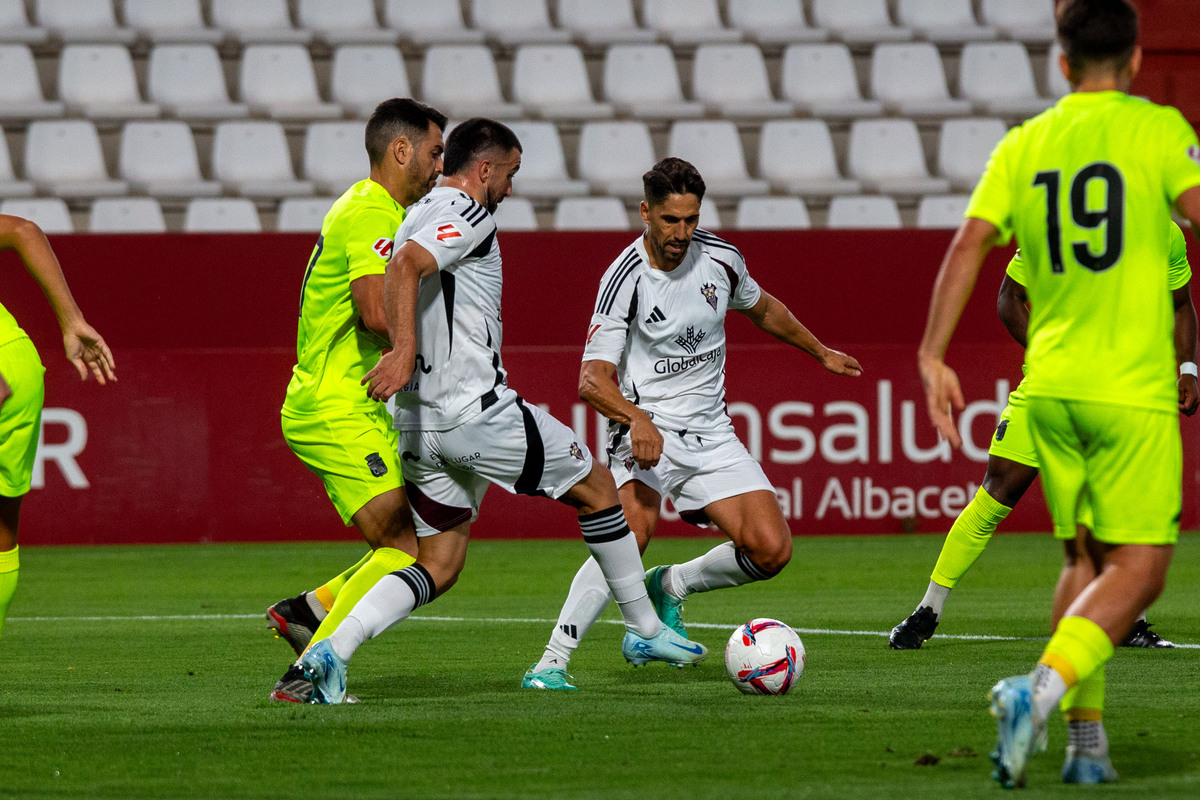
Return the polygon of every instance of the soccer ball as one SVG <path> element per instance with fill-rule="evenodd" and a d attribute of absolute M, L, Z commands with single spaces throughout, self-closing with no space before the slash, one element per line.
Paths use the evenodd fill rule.
<path fill-rule="evenodd" d="M 802 676 L 806 661 L 806 652 L 798 635 L 787 625 L 777 620 L 766 618 L 756 618 L 735 629 L 726 646 L 725 662 L 728 675 L 736 687 L 745 694 L 780 695 L 786 694 Z"/>

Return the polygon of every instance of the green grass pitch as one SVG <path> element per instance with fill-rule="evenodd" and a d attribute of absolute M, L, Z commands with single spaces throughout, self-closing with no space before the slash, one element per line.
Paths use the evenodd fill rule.
<path fill-rule="evenodd" d="M 628 667 L 619 655 L 620 625 L 598 624 L 571 664 L 581 692 L 523 692 L 519 678 L 539 654 L 585 547 L 578 541 L 476 542 L 458 586 L 412 619 L 363 647 L 351 666 L 349 688 L 363 703 L 339 708 L 270 704 L 265 696 L 291 659 L 287 644 L 268 635 L 261 612 L 276 599 L 311 588 L 355 561 L 363 548 L 350 543 L 23 549 L 19 591 L 0 641 L 0 797 L 159 798 L 828 798 L 997 796 L 987 756 L 995 737 L 984 696 L 995 679 L 1028 671 L 1041 651 L 1059 559 L 1057 545 L 1046 535 L 999 535 L 948 603 L 940 634 L 916 652 L 892 652 L 883 637 L 920 599 L 942 539 L 937 536 L 798 538 L 792 563 L 779 579 L 690 599 L 684 616 L 712 654 L 699 668 Z M 1058 781 L 1066 726 L 1052 720 L 1049 752 L 1032 761 L 1026 797 L 1111 796 L 1200 797 L 1200 648 L 1165 651 L 1120 650 L 1109 666 L 1106 721 L 1121 782 L 1113 787 L 1065 787 Z M 756 616 L 778 617 L 801 631 L 809 666 L 796 691 L 785 697 L 743 697 L 724 676 L 723 646 L 734 625 Z M 1200 535 L 1182 537 L 1165 593 L 1150 614 L 1157 630 L 1180 643 L 1200 644 L 1195 588 L 1200 584 Z M 646 556 L 647 565 L 686 560 L 712 545 L 708 540 L 655 540 Z"/>

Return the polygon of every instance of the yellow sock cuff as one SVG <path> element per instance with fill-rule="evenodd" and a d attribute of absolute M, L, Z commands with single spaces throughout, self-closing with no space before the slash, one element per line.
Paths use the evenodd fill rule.
<path fill-rule="evenodd" d="M 1079 722 L 1085 721 L 1094 722 L 1098 722 L 1102 720 L 1102 710 L 1098 709 L 1082 708 L 1075 707 L 1065 710 L 1065 716 L 1068 721 Z"/>
<path fill-rule="evenodd" d="M 992 497 L 981 486 L 977 491 L 973 502 L 977 503 L 981 512 L 986 515 L 989 519 L 997 524 L 1005 519 L 1013 509 L 1000 503 Z"/>
<path fill-rule="evenodd" d="M 1044 663 L 1058 671 L 1069 687 L 1090 677 L 1112 657 L 1114 650 L 1111 640 L 1101 627 L 1086 617 L 1073 616 L 1062 619 L 1045 650 L 1040 663 Z"/>
<path fill-rule="evenodd" d="M 0 573 L 7 573 L 19 570 L 19 545 L 11 550 L 0 552 Z"/>
<path fill-rule="evenodd" d="M 314 590 L 313 593 L 326 611 L 331 610 L 336 600 L 335 596 L 330 590 L 326 584 Z"/>
<path fill-rule="evenodd" d="M 1076 671 L 1070 661 L 1055 653 L 1045 652 L 1039 660 L 1038 664 L 1044 664 L 1055 670 L 1063 679 L 1069 689 L 1073 687 L 1078 683 L 1078 679 Z"/>

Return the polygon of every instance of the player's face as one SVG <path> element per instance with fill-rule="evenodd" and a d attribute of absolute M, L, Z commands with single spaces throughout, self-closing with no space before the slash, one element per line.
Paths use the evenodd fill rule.
<path fill-rule="evenodd" d="M 414 199 L 419 199 L 429 192 L 436 184 L 442 172 L 444 147 L 441 129 L 431 121 L 426 134 L 414 152 L 414 156 L 409 164 L 409 173 L 410 185 L 416 190 Z"/>
<path fill-rule="evenodd" d="M 701 201 L 694 193 L 681 194 L 671 194 L 660 204 L 650 205 L 643 200 L 640 207 L 641 215 L 647 226 L 645 240 L 653 258 L 659 262 L 659 266 L 669 269 L 679 265 L 683 261 L 699 221 Z"/>
<path fill-rule="evenodd" d="M 514 148 L 491 162 L 491 170 L 485 186 L 486 196 L 486 206 L 489 213 L 494 213 L 501 202 L 512 193 L 513 179 L 521 165 L 521 152 Z"/>

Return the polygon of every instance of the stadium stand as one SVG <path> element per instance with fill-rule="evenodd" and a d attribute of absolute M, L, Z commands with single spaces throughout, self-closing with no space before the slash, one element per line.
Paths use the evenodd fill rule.
<path fill-rule="evenodd" d="M 166 231 L 165 219 L 159 202 L 153 198 L 144 197 L 132 198 L 100 198 L 92 204 L 89 214 L 88 231 L 94 233 L 161 233 Z"/>
<path fill-rule="evenodd" d="M 26 177 L 35 183 L 40 192 L 59 198 L 83 198 L 127 194 L 130 186 L 124 181 L 111 179 L 106 168 L 96 127 L 92 122 L 84 120 L 41 120 L 30 124 L 27 131 L 24 163 Z"/>
<path fill-rule="evenodd" d="M 489 39 L 500 45 L 509 47 L 526 44 L 565 44 L 571 42 L 571 32 L 551 27 L 546 0 L 473 0 L 471 7 L 474 26 L 486 33 Z"/>
<path fill-rule="evenodd" d="M 969 195 L 963 194 L 951 195 L 929 195 L 922 197 L 918 204 L 916 227 L 924 229 L 956 229 L 962 221 L 969 199 Z"/>
<path fill-rule="evenodd" d="M 645 123 L 636 121 L 589 122 L 582 126 L 578 148 L 579 176 L 589 182 L 594 191 L 623 198 L 638 198 L 643 194 L 642 173 L 657 160 L 650 131 Z"/>
<path fill-rule="evenodd" d="M 695 51 L 692 83 L 696 100 L 705 104 L 709 113 L 736 118 L 765 118 L 791 116 L 793 104 L 775 99 L 771 92 L 763 56 L 757 45 L 744 43 L 740 44 L 702 44 Z"/>
<path fill-rule="evenodd" d="M 184 199 L 191 197 L 215 196 L 221 194 L 222 188 L 220 182 L 203 179 L 193 134 L 187 123 L 180 121 L 134 121 L 124 124 L 121 135 L 117 173 L 135 192 L 143 192 L 154 197 Z"/>
<path fill-rule="evenodd" d="M 314 194 L 314 186 L 311 182 L 296 179 L 283 129 L 279 123 L 267 121 L 234 121 L 218 123 L 215 129 L 212 160 L 214 177 L 226 185 L 227 190 L 251 198 L 280 198 L 290 196 L 306 196 Z"/>
<path fill-rule="evenodd" d="M 149 56 L 147 84 L 149 98 L 173 116 L 191 121 L 236 119 L 248 116 L 250 112 L 248 105 L 232 102 L 226 84 L 219 54 L 215 46 L 203 44 L 164 44 L 153 47 Z"/>
<path fill-rule="evenodd" d="M 809 26 L 805 18 L 801 0 L 728 0 L 728 13 L 731 26 L 741 31 L 745 37 L 763 46 L 779 46 L 799 42 L 813 42 L 824 41 L 828 35 L 826 31 Z"/>
<path fill-rule="evenodd" d="M 558 131 L 554 123 L 543 121 L 518 121 L 509 125 L 522 143 L 523 153 L 519 177 L 514 186 L 514 192 L 529 198 L 549 198 L 586 195 L 590 191 L 587 181 L 573 179 L 568 175 L 564 153 Z"/>
<path fill-rule="evenodd" d="M 975 103 L 977 112 L 1020 119 L 1031 117 L 1049 108 L 1054 101 L 1040 97 L 1036 89 L 1031 61 L 1025 47 L 1016 42 L 997 42 L 993 43 L 968 43 L 962 50 L 959 77 L 959 94 Z"/>
<path fill-rule="evenodd" d="M 995 118 L 968 118 L 948 120 L 942 123 L 939 139 L 937 162 L 939 174 L 949 180 L 954 189 L 969 191 L 981 176 L 992 150 L 1008 130 L 1003 121 Z"/>
<path fill-rule="evenodd" d="M 0 43 L 42 44 L 49 38 L 49 32 L 43 27 L 31 25 L 26 10 L 24 0 L 0 0 Z"/>
<path fill-rule="evenodd" d="M 950 97 L 943 65 L 937 49 L 932 43 L 900 43 L 896 44 L 879 44 L 874 49 L 871 66 L 871 86 L 874 99 L 883 102 L 887 111 L 913 117 L 939 117 L 968 114 L 972 111 L 971 102 Z"/>
<path fill-rule="evenodd" d="M 32 196 L 36 190 L 33 184 L 27 181 L 17 180 L 13 169 L 11 157 L 6 138 L 0 128 L 0 197 L 25 197 Z"/>
<path fill-rule="evenodd" d="M 883 113 L 883 104 L 879 101 L 863 99 L 850 50 L 844 43 L 793 45 L 786 48 L 783 56 L 782 71 L 783 97 L 815 117 L 837 119 L 876 116 Z"/>
<path fill-rule="evenodd" d="M 144 102 L 139 94 L 130 51 L 122 45 L 104 44 L 99 45 L 69 44 L 61 52 L 58 80 L 58 95 L 70 113 L 80 114 L 94 120 L 118 120 L 159 117 L 161 111 L 157 104 Z"/>
<path fill-rule="evenodd" d="M 630 230 L 630 220 L 624 205 L 619 199 L 610 197 L 583 197 L 581 198 L 565 198 L 559 201 L 555 209 L 553 225 L 554 230 Z"/>
<path fill-rule="evenodd" d="M 64 103 L 46 100 L 40 84 L 32 51 L 26 44 L 0 44 L 0 74 L 5 77 L 0 83 L 0 120 L 27 120 L 60 117 L 64 111 Z"/>
<path fill-rule="evenodd" d="M 860 181 L 865 189 L 886 194 L 915 196 L 948 192 L 950 185 L 948 180 L 930 176 L 916 124 L 908 119 L 857 120 L 851 125 L 848 159 L 848 174 Z"/>
<path fill-rule="evenodd" d="M 258 43 L 277 44 L 309 44 L 314 38 L 311 30 L 293 28 L 286 0 L 256 0 L 250 3 L 243 0 L 209 0 L 213 25 L 243 45 Z"/>
<path fill-rule="evenodd" d="M 337 196 L 369 173 L 370 163 L 364 148 L 365 124 L 359 121 L 311 122 L 307 128 L 303 153 L 303 176 L 315 184 L 318 191 Z"/>
<path fill-rule="evenodd" d="M 862 187 L 858 181 L 845 178 L 839 173 L 832 139 L 828 125 L 823 120 L 772 120 L 763 124 L 759 149 L 759 174 L 770 182 L 777 191 L 809 197 L 824 197 L 841 194 L 858 194 Z"/>
<path fill-rule="evenodd" d="M 137 37 L 136 31 L 118 25 L 111 0 L 36 0 L 35 5 L 36 18 L 40 26 L 47 28 L 53 37 L 66 43 L 113 43 L 125 45 L 133 44 Z"/>
<path fill-rule="evenodd" d="M 252 200 L 244 198 L 199 198 L 188 202 L 183 224 L 183 231 L 193 233 L 261 232 L 262 227 L 259 215 Z"/>
<path fill-rule="evenodd" d="M 41 197 L 35 198 L 8 199 L 0 202 L 0 213 L 23 217 L 33 221 L 47 234 L 73 233 L 74 229 L 70 211 L 62 198 Z"/>
<path fill-rule="evenodd" d="M 491 51 L 485 45 L 432 45 L 425 52 L 421 84 L 421 99 L 435 106 L 452 117 L 463 119 L 473 116 L 486 116 L 502 119 L 520 118 L 525 113 L 519 104 L 506 102 L 501 93 L 499 74 Z"/>
<path fill-rule="evenodd" d="M 315 73 L 308 50 L 304 46 L 293 44 L 253 44 L 246 47 L 241 57 L 239 77 L 240 96 L 253 112 L 264 113 L 279 120 L 301 120 L 335 118 L 340 117 L 343 111 L 338 104 L 323 102 L 318 92 Z"/>
<path fill-rule="evenodd" d="M 702 43 L 731 42 L 739 41 L 743 38 L 741 31 L 725 26 L 721 18 L 716 0 L 643 0 L 642 10 L 645 26 L 654 31 L 662 38 L 677 46 L 696 45 Z"/>
<path fill-rule="evenodd" d="M 204 25 L 200 0 L 124 0 L 124 17 L 126 25 L 136 31 L 139 35 L 155 44 L 188 43 L 218 44 L 224 37 L 222 32 Z"/>
<path fill-rule="evenodd" d="M 769 190 L 768 181 L 751 177 L 748 172 L 742 146 L 734 123 L 726 120 L 677 121 L 671 126 L 667 153 L 692 162 L 704 178 L 708 193 L 715 197 L 731 197 L 766 194 Z"/>
<path fill-rule="evenodd" d="M 1008 38 L 1028 42 L 1050 42 L 1054 37 L 1054 4 L 1041 0 L 981 0 L 981 14 L 983 22 L 996 28 Z"/>
<path fill-rule="evenodd" d="M 865 45 L 882 42 L 908 41 L 914 37 L 910 29 L 895 25 L 889 16 L 887 0 L 856 0 L 849 2 L 842 0 L 812 0 L 812 10 L 816 24 L 828 30 L 846 44 Z"/>
<path fill-rule="evenodd" d="M 381 98 L 412 96 L 412 91 L 401 52 L 393 45 L 344 45 L 336 48 L 333 53 L 330 77 L 331 99 L 342 105 L 347 113 L 364 118 L 368 117 Z"/>
<path fill-rule="evenodd" d="M 942 45 L 960 44 L 971 41 L 993 40 L 998 35 L 994 28 L 977 23 L 971 0 L 898 0 L 896 8 L 898 23 L 912 29 L 917 37 Z"/>
<path fill-rule="evenodd" d="M 280 204 L 276 229 L 283 232 L 319 232 L 324 218 L 336 200 L 334 197 L 315 197 L 311 198 L 285 198 Z"/>
<path fill-rule="evenodd" d="M 573 36 L 587 46 L 594 47 L 621 44 L 652 43 L 658 38 L 654 31 L 639 27 L 635 18 L 632 0 L 607 0 L 600 2 L 593 0 L 559 0 L 557 7 L 559 24 Z"/>
<path fill-rule="evenodd" d="M 885 229 L 902 227 L 901 217 L 895 200 L 887 196 L 879 196 L 857 195 L 836 197 L 831 201 L 828 214 L 827 227 L 833 229 L 861 229 L 878 228 Z"/>
<path fill-rule="evenodd" d="M 394 44 L 397 39 L 396 32 L 379 28 L 373 0 L 298 0 L 298 18 L 301 26 L 315 33 L 320 41 L 331 47 L 348 44 Z"/>
<path fill-rule="evenodd" d="M 603 76 L 604 96 L 620 113 L 647 120 L 668 120 L 701 117 L 705 112 L 703 103 L 684 100 L 674 54 L 666 44 L 617 44 L 608 48 L 604 58 Z M 646 75 L 655 75 L 655 80 L 647 80 Z"/>
<path fill-rule="evenodd" d="M 526 198 L 516 197 L 510 197 L 500 205 L 494 215 L 498 229 L 505 231 L 533 231 L 539 228 L 537 214 L 532 202 Z"/>
<path fill-rule="evenodd" d="M 734 227 L 743 230 L 773 230 L 806 229 L 812 226 L 807 209 L 802 200 L 792 197 L 745 197 L 738 202 Z"/>
<path fill-rule="evenodd" d="M 385 23 L 389 29 L 396 30 L 405 41 L 415 46 L 426 46 L 436 44 L 478 44 L 483 42 L 485 37 L 482 31 L 465 27 L 461 5 L 457 2 L 431 2 L 427 0 L 385 0 L 384 7 Z"/>
<path fill-rule="evenodd" d="M 522 45 L 517 48 L 513 65 L 513 97 L 519 103 L 524 104 L 529 111 L 545 119 L 595 119 L 610 118 L 615 114 L 612 105 L 594 100 L 582 54 L 577 46 L 570 44 L 551 44 L 547 45 Z"/>

